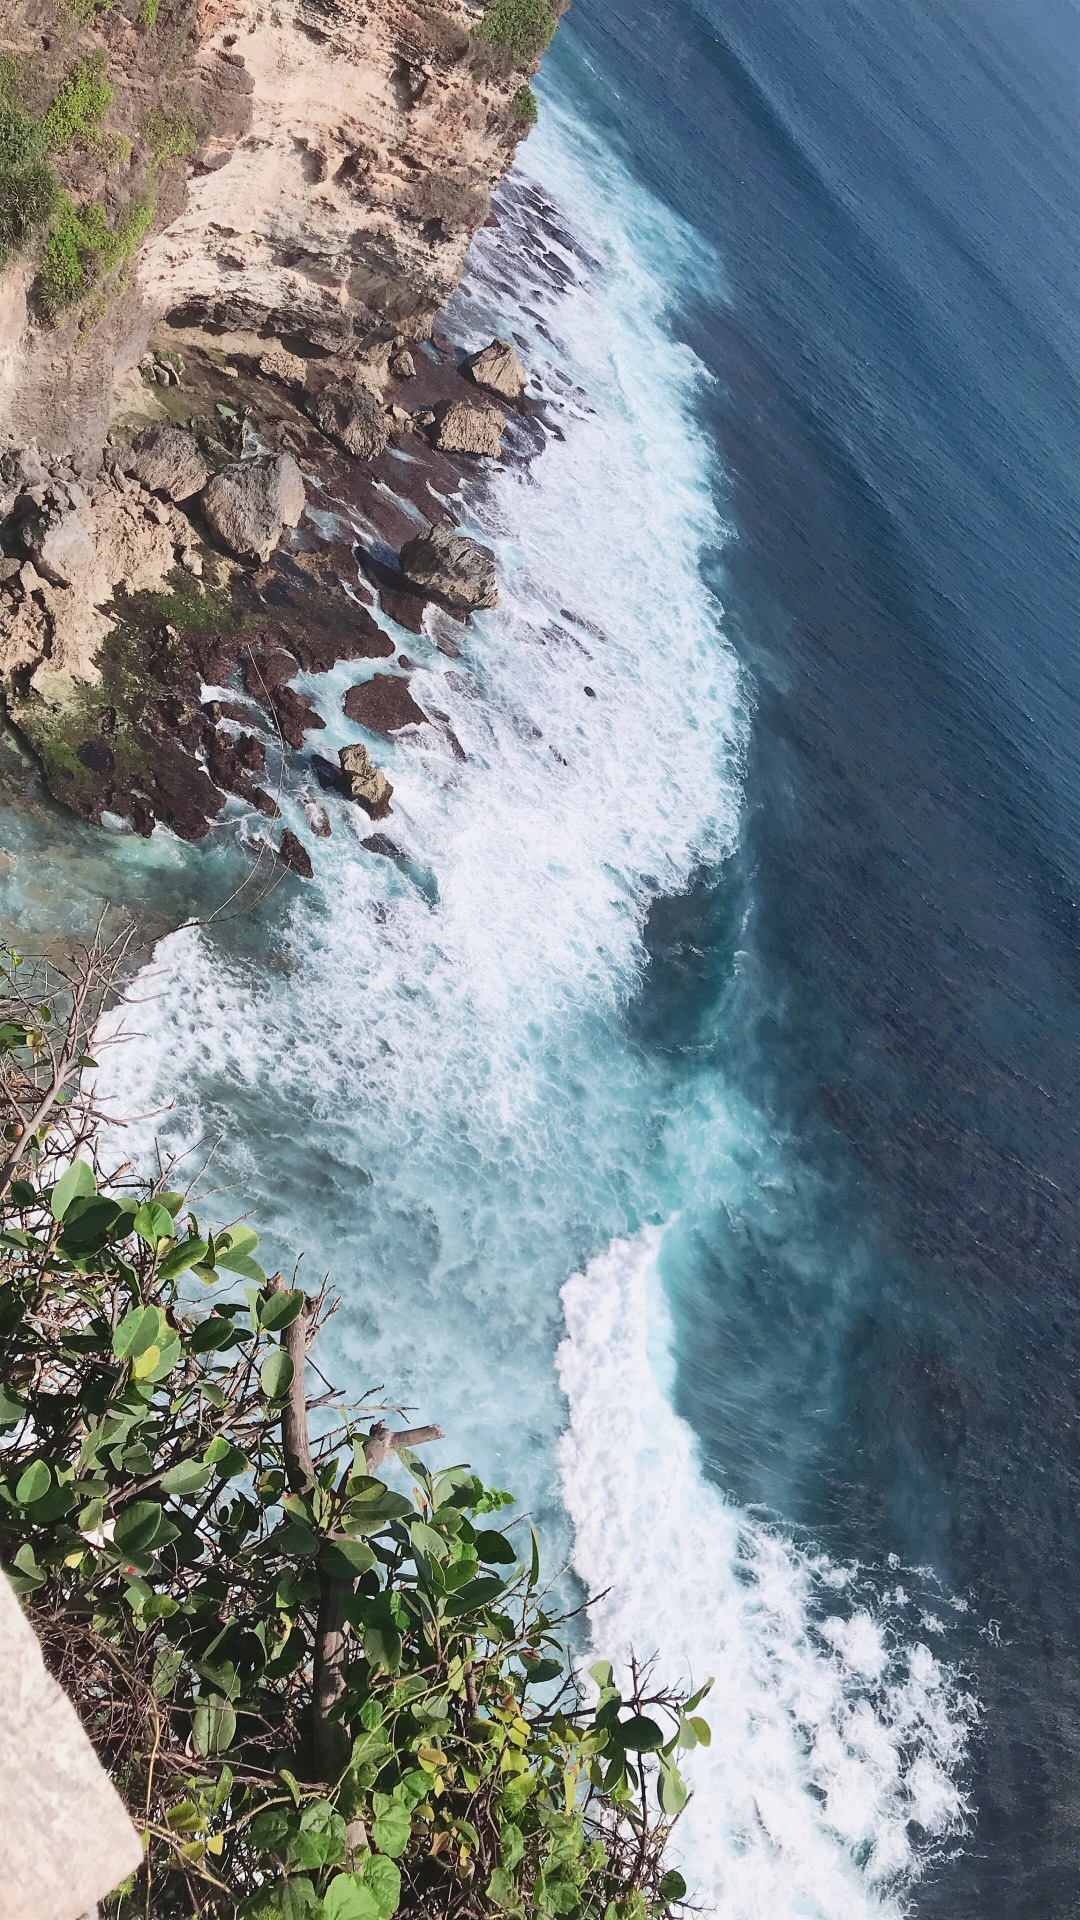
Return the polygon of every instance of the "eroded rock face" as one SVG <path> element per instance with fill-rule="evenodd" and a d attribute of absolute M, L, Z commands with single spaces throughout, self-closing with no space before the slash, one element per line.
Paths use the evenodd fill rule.
<path fill-rule="evenodd" d="M 463 401 L 448 401 L 436 410 L 434 443 L 441 451 L 499 458 L 502 450 L 502 435 L 506 426 L 506 417 L 492 406 L 472 405 Z"/>
<path fill-rule="evenodd" d="M 200 492 L 207 483 L 208 471 L 193 435 L 179 428 L 168 426 L 149 426 L 137 435 L 133 443 L 133 472 L 142 485 L 177 502 L 187 499 Z"/>
<path fill-rule="evenodd" d="M 304 509 L 305 491 L 300 469 L 291 454 L 263 455 L 226 467 L 212 478 L 201 497 L 206 519 L 217 536 L 233 553 L 245 557 L 253 556 L 265 562 L 276 547 L 285 528 L 297 525 Z"/>
<path fill-rule="evenodd" d="M 374 396 L 365 385 L 356 384 L 351 386 L 332 386 L 324 388 L 311 402 L 311 414 L 320 429 L 356 459 L 371 461 L 384 451 L 390 437 L 391 425 Z"/>
<path fill-rule="evenodd" d="M 444 528 L 432 528 L 427 533 L 415 536 L 402 547 L 400 557 L 401 573 L 416 587 L 453 608 L 469 611 L 495 607 L 499 603 L 494 562 L 473 540 Z"/>
<path fill-rule="evenodd" d="M 518 399 L 525 390 L 526 376 L 512 343 L 496 337 L 491 343 L 466 361 L 466 369 L 477 384 L 510 399 Z"/>
<path fill-rule="evenodd" d="M 390 812 L 390 801 L 393 789 L 385 774 L 372 763 L 365 747 L 359 744 L 342 747 L 339 751 L 339 759 L 346 790 L 350 797 L 361 805 L 373 820 L 385 818 Z"/>

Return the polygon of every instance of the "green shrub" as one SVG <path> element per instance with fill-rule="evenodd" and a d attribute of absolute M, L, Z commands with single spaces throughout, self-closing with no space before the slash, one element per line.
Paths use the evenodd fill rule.
<path fill-rule="evenodd" d="M 169 159 L 186 159 L 193 156 L 206 130 L 206 122 L 202 117 L 186 108 L 171 111 L 159 106 L 146 115 L 140 126 L 140 133 L 149 150 L 153 161 L 158 164 Z"/>
<path fill-rule="evenodd" d="M 506 53 L 519 65 L 529 65 L 545 51 L 551 40 L 557 24 L 557 16 L 545 0 L 492 0 L 477 30 L 477 36 L 491 46 Z"/>
<path fill-rule="evenodd" d="M 60 192 L 55 198 L 48 236 L 44 247 L 39 272 L 39 293 L 46 317 L 55 320 L 93 291 L 130 258 L 153 223 L 155 209 L 152 201 L 134 200 L 111 225 L 105 208 L 97 202 L 77 207 L 66 193 Z"/>
<path fill-rule="evenodd" d="M 37 122 L 15 109 L 0 105 L 0 267 L 22 250 L 35 231 L 45 225 L 53 207 L 57 190 L 55 175 L 45 159 L 45 142 Z"/>
<path fill-rule="evenodd" d="M 511 104 L 514 113 L 524 123 L 529 126 L 536 124 L 538 116 L 537 100 L 530 86 L 524 84 L 514 95 Z"/>
<path fill-rule="evenodd" d="M 156 24 L 160 4 L 160 0 L 143 0 L 140 15 L 140 23 L 147 32 L 152 32 Z"/>
<path fill-rule="evenodd" d="M 47 149 L 57 153 L 64 152 L 78 140 L 94 142 L 114 98 L 114 88 L 105 76 L 104 60 L 78 60 L 38 123 Z"/>
<path fill-rule="evenodd" d="M 633 1668 L 624 1690 L 603 1661 L 591 1668 L 598 1698 L 586 1708 L 540 1578 L 540 1547 L 533 1529 L 505 1518 L 514 1501 L 461 1466 L 430 1472 L 416 1453 L 439 1429 L 400 1433 L 317 1388 L 318 1436 L 309 1429 L 305 1354 L 327 1304 L 262 1271 L 256 1232 L 244 1222 L 213 1232 L 179 1190 L 100 1181 L 85 1146 L 92 1121 L 78 1091 L 96 999 L 105 1001 L 112 975 L 96 950 L 61 981 L 10 955 L 0 971 L 0 1086 L 10 1121 L 0 1153 L 0 1553 L 42 1642 L 145 1837 L 146 1868 L 104 1907 L 116 1919 L 393 1920 L 394 1913 L 454 1920 L 496 1914 L 586 1920 L 658 1920 L 687 1890 L 662 1864 L 665 1839 L 686 1798 L 678 1753 L 710 1738 L 698 1702 L 654 1688 Z M 411 1492 L 393 1490 L 379 1469 L 396 1452 L 407 1469 Z"/>

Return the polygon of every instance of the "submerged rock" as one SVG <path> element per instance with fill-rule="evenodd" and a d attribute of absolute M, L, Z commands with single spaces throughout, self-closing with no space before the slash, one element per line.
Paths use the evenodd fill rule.
<path fill-rule="evenodd" d="M 310 829 L 318 837 L 323 838 L 331 836 L 331 825 L 327 810 L 309 792 L 301 795 L 301 806 Z"/>
<path fill-rule="evenodd" d="M 344 697 L 344 710 L 347 717 L 355 723 L 386 736 L 409 725 L 424 723 L 427 717 L 412 697 L 407 679 L 387 674 L 377 674 L 370 680 L 348 689 Z"/>
<path fill-rule="evenodd" d="M 487 405 L 475 405 L 464 401 L 452 400 L 443 403 L 436 411 L 434 443 L 440 451 L 498 458 L 501 454 L 502 435 L 506 426 L 506 418 L 499 410 Z"/>
<path fill-rule="evenodd" d="M 208 470 L 193 435 L 179 428 L 168 426 L 149 426 L 136 435 L 132 447 L 133 457 L 132 472 L 147 489 L 165 494 L 174 501 L 182 501 L 201 491 L 207 484 Z"/>
<path fill-rule="evenodd" d="M 356 459 L 371 461 L 383 452 L 390 438 L 391 424 L 368 387 L 358 384 L 350 387 L 328 386 L 316 395 L 311 404 L 312 416 L 320 430 Z"/>
<path fill-rule="evenodd" d="M 222 469 L 210 481 L 202 495 L 203 510 L 214 533 L 235 554 L 268 560 L 286 527 L 298 525 L 305 503 L 304 483 L 298 465 L 290 454 L 262 455 Z"/>
<path fill-rule="evenodd" d="M 385 774 L 372 763 L 365 747 L 359 744 L 342 747 L 338 752 L 347 795 L 363 806 L 373 820 L 385 818 L 390 812 L 390 800 L 393 790 Z"/>
<path fill-rule="evenodd" d="M 526 376 L 512 344 L 500 338 L 496 338 L 466 362 L 466 369 L 476 383 L 508 398 L 515 399 L 521 396 L 526 386 Z"/>
<path fill-rule="evenodd" d="M 495 607 L 499 604 L 494 561 L 475 541 L 448 529 L 432 527 L 428 532 L 413 537 L 401 548 L 400 563 L 402 575 L 416 587 L 453 608 L 468 611 Z"/>

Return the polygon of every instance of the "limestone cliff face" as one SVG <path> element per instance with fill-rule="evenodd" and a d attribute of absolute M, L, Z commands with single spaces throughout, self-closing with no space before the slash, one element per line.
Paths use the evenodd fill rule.
<path fill-rule="evenodd" d="M 250 127 L 237 142 L 226 132 L 208 141 L 183 214 L 149 248 L 141 273 L 152 305 L 337 351 L 380 325 L 421 334 L 456 283 L 472 233 L 487 214 L 489 192 L 506 170 L 523 125 L 511 102 L 522 77 L 479 73 L 469 51 L 484 7 L 461 4 L 440 13 L 398 0 L 339 0 L 331 7 L 322 0 L 206 0 L 199 20 L 206 33 L 203 56 L 240 60 L 252 82 Z"/>
<path fill-rule="evenodd" d="M 166 0 L 148 32 L 146 0 L 122 0 L 73 34 L 49 32 L 61 15 L 51 0 L 11 0 L 0 20 L 0 51 L 30 64 L 41 99 L 75 58 L 97 62 L 115 97 L 96 135 L 72 145 L 56 165 L 75 203 L 96 195 L 106 207 L 152 203 L 154 224 L 129 263 L 83 308 L 51 322 L 41 309 L 32 248 L 0 270 L 0 439 L 21 444 L 34 437 L 46 455 L 101 447 L 116 381 L 136 360 L 161 317 L 282 340 L 290 350 L 348 360 L 397 335 L 423 336 L 457 280 L 470 241 L 527 125 L 519 103 L 530 64 L 496 53 L 476 31 L 485 14 L 484 0 L 448 0 L 439 9 L 416 0 L 200 0 L 197 10 L 169 13 Z M 195 128 L 188 153 L 175 154 L 156 127 Z M 134 152 L 117 167 L 101 160 L 126 138 Z"/>

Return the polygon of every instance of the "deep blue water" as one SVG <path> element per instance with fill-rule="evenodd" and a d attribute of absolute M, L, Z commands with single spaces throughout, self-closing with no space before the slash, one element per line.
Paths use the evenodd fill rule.
<path fill-rule="evenodd" d="M 729 298 L 682 297 L 678 330 L 716 377 L 699 406 L 717 453 L 716 487 L 736 537 L 715 554 L 714 579 L 757 696 L 737 858 L 650 914 L 650 973 L 635 1018 L 645 1051 L 732 1078 L 790 1148 L 791 1182 L 765 1222 L 702 1206 L 666 1263 L 678 1330 L 678 1397 L 719 1483 L 849 1555 L 929 1564 L 972 1605 L 967 1660 L 985 1711 L 971 1752 L 975 1834 L 918 1889 L 917 1911 L 962 1920 L 1041 1920 L 1078 1911 L 1080 1764 L 1080 1332 L 1077 1129 L 1080 1112 L 1080 652 L 1077 117 L 1080 23 L 1072 5 L 903 0 L 891 6 L 576 0 L 554 68 L 643 181 L 717 249 Z"/>

